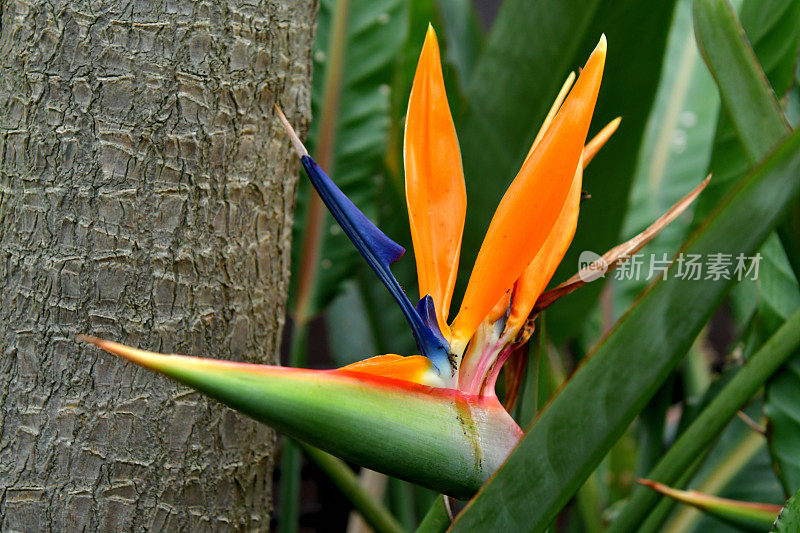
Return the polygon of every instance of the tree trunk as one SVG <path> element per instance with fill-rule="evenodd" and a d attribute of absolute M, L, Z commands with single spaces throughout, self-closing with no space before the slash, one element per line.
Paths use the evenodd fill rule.
<path fill-rule="evenodd" d="M 98 0 L 2 1 L 0 16 L 0 423 L 0 529 L 4 531 L 260 530 L 269 528 L 272 431 L 163 378 L 73 341 L 77 333 L 87 333 L 153 350 L 262 362 L 274 362 L 278 352 L 289 272 L 289 239 L 297 160 L 270 107 L 277 98 L 295 124 L 308 122 L 310 65 L 315 0 L 118 2 Z"/>

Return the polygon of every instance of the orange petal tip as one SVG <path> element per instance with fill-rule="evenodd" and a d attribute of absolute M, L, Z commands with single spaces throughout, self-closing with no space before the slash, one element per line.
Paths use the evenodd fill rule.
<path fill-rule="evenodd" d="M 607 50 L 607 41 L 605 33 L 604 32 L 601 36 L 597 46 L 596 47 L 595 51 L 604 54 L 606 54 Z"/>

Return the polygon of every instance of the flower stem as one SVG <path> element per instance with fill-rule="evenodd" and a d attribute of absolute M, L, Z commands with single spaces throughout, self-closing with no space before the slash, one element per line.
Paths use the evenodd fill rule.
<path fill-rule="evenodd" d="M 300 515 L 299 500 L 301 486 L 302 456 L 300 451 L 293 440 L 286 438 L 284 442 L 281 464 L 280 500 L 281 506 L 279 530 L 283 533 L 297 533 Z M 289 363 L 290 367 L 301 367 L 305 365 L 305 358 L 308 328 L 307 323 L 301 325 L 296 320 L 292 327 Z"/>
<path fill-rule="evenodd" d="M 357 475 L 341 460 L 323 451 L 301 442 L 296 443 L 304 452 L 310 458 L 321 468 L 348 498 L 364 519 L 377 533 L 403 533 L 404 529 L 385 507 L 384 505 L 371 497 L 362 486 Z"/>

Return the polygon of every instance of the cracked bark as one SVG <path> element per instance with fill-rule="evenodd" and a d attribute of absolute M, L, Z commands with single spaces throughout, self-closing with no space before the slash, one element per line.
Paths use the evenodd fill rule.
<path fill-rule="evenodd" d="M 316 0 L 175 0 L 151 2 L 1 0 L 0 11 L 0 321 L 0 531 L 260 530 L 269 528 L 272 431 L 164 379 L 72 341 L 77 332 L 91 334 L 154 350 L 262 362 L 276 360 L 288 283 L 290 227 L 297 161 L 270 107 L 276 96 L 293 122 L 305 125 L 309 114 L 310 53 Z"/>

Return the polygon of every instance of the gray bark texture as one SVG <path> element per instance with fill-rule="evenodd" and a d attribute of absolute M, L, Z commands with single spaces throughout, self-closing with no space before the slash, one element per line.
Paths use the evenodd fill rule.
<path fill-rule="evenodd" d="M 298 161 L 270 106 L 277 98 L 292 121 L 303 129 L 308 121 L 315 0 L 170 0 L 153 2 L 101 0 L 2 1 L 0 16 L 0 381 L 0 531 L 212 531 L 269 529 L 273 431 L 163 378 L 74 341 L 75 334 L 86 333 L 152 350 L 260 362 L 274 362 L 278 352 L 289 273 L 291 216 Z"/>

